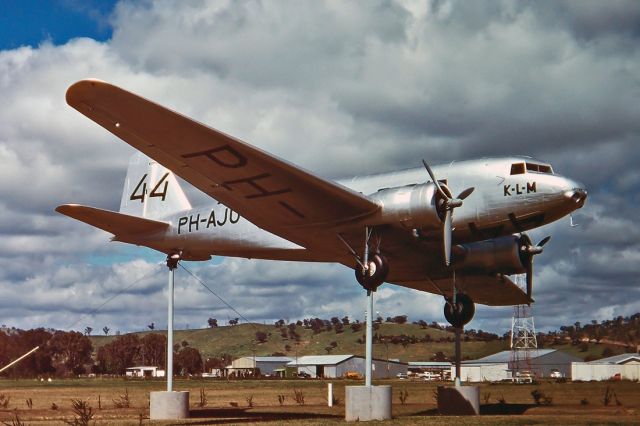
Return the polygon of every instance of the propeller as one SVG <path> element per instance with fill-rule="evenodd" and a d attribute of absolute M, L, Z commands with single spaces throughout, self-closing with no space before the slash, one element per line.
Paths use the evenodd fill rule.
<path fill-rule="evenodd" d="M 527 234 L 522 234 L 520 244 L 520 250 L 521 258 L 526 267 L 526 289 L 527 297 L 531 300 L 533 287 L 533 256 L 543 253 L 543 246 L 548 243 L 552 236 L 548 236 L 542 239 L 537 245 L 533 245 L 530 238 Z"/>
<path fill-rule="evenodd" d="M 443 243 L 445 263 L 446 267 L 450 265 L 452 240 L 452 233 L 453 229 L 452 224 L 452 220 L 453 210 L 458 207 L 462 206 L 463 202 L 475 189 L 473 186 L 464 190 L 455 198 L 452 197 L 449 192 L 444 190 L 430 167 L 423 158 L 422 162 L 437 190 L 443 202 L 440 208 L 444 208 L 443 231 Z"/>

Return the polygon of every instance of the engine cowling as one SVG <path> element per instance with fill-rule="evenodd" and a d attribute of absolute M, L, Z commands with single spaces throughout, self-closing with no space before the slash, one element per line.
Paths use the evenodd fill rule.
<path fill-rule="evenodd" d="M 383 189 L 369 196 L 380 205 L 381 209 L 373 224 L 399 223 L 409 229 L 440 229 L 444 216 L 441 197 L 434 184 L 430 183 Z M 441 185 L 444 191 L 449 192 L 445 185 Z"/>
<path fill-rule="evenodd" d="M 453 264 L 456 269 L 475 271 L 480 271 L 490 273 L 517 274 L 526 272 L 526 263 L 522 256 L 520 248 L 524 242 L 521 235 L 511 235 L 494 239 L 459 245 L 454 248 L 453 255 Z"/>

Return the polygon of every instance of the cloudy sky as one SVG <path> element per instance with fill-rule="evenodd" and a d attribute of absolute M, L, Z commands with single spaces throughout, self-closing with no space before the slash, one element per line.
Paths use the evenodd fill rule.
<path fill-rule="evenodd" d="M 536 325 L 543 330 L 566 324 L 640 312 L 640 231 L 636 206 L 640 201 L 640 7 L 638 1 L 417 2 L 223 1 L 95 2 L 63 0 L 51 2 L 3 1 L 0 22 L 0 324 L 22 328 L 40 327 L 139 330 L 151 322 L 166 327 L 166 272 L 161 254 L 109 242 L 109 235 L 55 213 L 55 206 L 72 201 L 117 211 L 128 159 L 133 149 L 66 105 L 63 93 L 72 82 L 89 77 L 100 78 L 157 101 L 331 179 L 418 166 L 420 157 L 436 163 L 491 155 L 526 154 L 552 162 L 556 171 L 585 183 L 590 193 L 588 204 L 573 217 L 580 226 L 571 229 L 567 218 L 531 234 L 535 241 L 551 233 L 554 239 L 536 259 Z M 345 315 L 362 319 L 366 301 L 350 270 L 341 266 L 218 259 L 210 263 L 185 265 L 250 321 Z M 182 270 L 177 271 L 176 320 L 178 327 L 203 327 L 210 316 L 223 323 L 237 315 Z M 441 298 L 386 284 L 378 291 L 376 309 L 384 317 L 408 313 L 411 320 L 443 321 Z M 503 333 L 510 327 L 511 309 L 479 307 L 471 327 Z M 121 291 L 121 295 L 91 313 Z"/>

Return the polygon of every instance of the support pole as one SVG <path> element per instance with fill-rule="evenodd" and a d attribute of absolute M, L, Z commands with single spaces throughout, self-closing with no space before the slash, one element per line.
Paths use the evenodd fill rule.
<path fill-rule="evenodd" d="M 372 333 L 373 329 L 372 325 L 373 301 L 373 291 L 369 290 L 367 292 L 367 297 L 368 305 L 366 321 L 366 348 L 365 371 L 365 386 L 370 387 L 372 386 Z"/>
<path fill-rule="evenodd" d="M 462 327 L 456 327 L 455 330 L 455 383 L 454 381 L 455 386 L 461 386 L 461 337 Z"/>
<path fill-rule="evenodd" d="M 173 340 L 174 306 L 174 274 L 178 264 L 179 259 L 179 255 L 175 254 L 167 257 L 167 267 L 169 268 L 168 291 L 168 317 L 167 340 L 167 392 L 173 392 Z"/>

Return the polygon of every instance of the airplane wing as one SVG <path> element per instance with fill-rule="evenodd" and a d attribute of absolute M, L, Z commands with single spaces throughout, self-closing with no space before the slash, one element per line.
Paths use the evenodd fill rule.
<path fill-rule="evenodd" d="M 74 204 L 65 204 L 57 207 L 55 210 L 60 213 L 91 225 L 113 234 L 118 239 L 131 235 L 160 232 L 164 232 L 169 227 L 168 223 L 143 218 L 91 207 Z"/>
<path fill-rule="evenodd" d="M 95 80 L 82 80 L 72 85 L 67 91 L 66 98 L 68 104 L 112 133 L 155 160 L 210 196 L 228 206 L 261 228 L 308 248 L 321 246 L 329 250 L 327 242 L 317 236 L 329 228 L 365 217 L 376 212 L 380 207 L 366 197 L 339 184 L 324 179 L 239 140 L 106 82 Z M 337 237 L 331 235 L 332 246 Z"/>
<path fill-rule="evenodd" d="M 490 306 L 510 306 L 530 303 L 534 301 L 528 298 L 525 292 L 521 289 L 507 276 L 497 274 L 493 275 L 472 275 L 456 274 L 456 287 L 472 298 L 474 302 Z M 397 282 L 402 286 L 444 295 L 448 297 L 452 295 L 453 282 L 451 278 L 441 279 L 409 281 Z"/>

